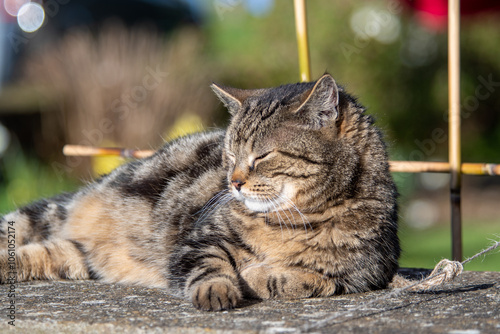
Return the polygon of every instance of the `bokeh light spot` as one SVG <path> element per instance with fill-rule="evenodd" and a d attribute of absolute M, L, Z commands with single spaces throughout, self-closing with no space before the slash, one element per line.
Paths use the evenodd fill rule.
<path fill-rule="evenodd" d="M 45 13 L 43 8 L 40 4 L 36 3 L 27 3 L 22 6 L 19 10 L 17 18 L 18 23 L 21 29 L 26 32 L 33 32 L 39 29 L 42 25 L 44 21 L 45 17 Z"/>
<path fill-rule="evenodd" d="M 30 3 L 30 0 L 5 0 L 3 1 L 5 10 L 9 15 L 16 17 L 17 16 L 19 11 L 22 6 L 28 3 Z"/>
<path fill-rule="evenodd" d="M 359 9 L 353 13 L 350 19 L 350 24 L 352 31 L 361 38 L 366 39 L 372 38 L 383 44 L 390 44 L 396 41 L 400 35 L 401 25 L 399 18 L 386 9 L 368 5 Z"/>

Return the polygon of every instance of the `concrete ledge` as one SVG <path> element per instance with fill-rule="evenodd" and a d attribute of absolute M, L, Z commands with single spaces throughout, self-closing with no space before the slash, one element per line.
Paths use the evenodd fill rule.
<path fill-rule="evenodd" d="M 315 333 L 500 333 L 500 272 L 464 272 L 457 280 L 431 293 L 406 293 L 393 298 L 384 298 L 388 291 L 379 291 L 362 294 L 345 295 L 329 298 L 308 299 L 291 301 L 275 300 L 251 303 L 238 309 L 219 313 L 209 313 L 195 310 L 189 302 L 171 297 L 164 290 L 99 283 L 95 281 L 40 281 L 15 284 L 15 298 L 9 298 L 9 287 L 5 285 L 0 286 L 1 304 L 0 333 L 14 327 L 8 324 L 9 302 L 14 299 L 16 307 L 14 324 L 17 331 L 30 334 L 39 333 L 297 333 L 305 331 L 305 327 L 336 314 L 337 318 L 324 327 L 309 330 Z M 415 277 L 421 276 L 422 271 L 405 269 L 402 273 Z M 365 307 L 363 305 L 377 298 L 383 298 Z"/>

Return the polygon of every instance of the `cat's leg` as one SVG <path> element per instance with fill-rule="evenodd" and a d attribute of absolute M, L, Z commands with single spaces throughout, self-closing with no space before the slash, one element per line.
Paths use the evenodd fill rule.
<path fill-rule="evenodd" d="M 308 272 L 300 269 L 262 264 L 257 264 L 248 266 L 242 270 L 241 276 L 248 291 L 249 296 L 253 298 L 266 299 L 278 298 L 285 299 L 307 298 L 310 297 L 329 296 L 335 294 L 335 282 L 329 279 L 325 279 L 322 275 L 312 272 Z"/>
<path fill-rule="evenodd" d="M 49 240 L 39 243 L 34 243 L 26 245 L 0 252 L 0 283 L 4 284 L 6 283 L 26 281 L 36 279 L 89 279 L 89 271 L 86 264 L 85 254 L 79 249 L 78 244 L 68 240 L 56 239 L 54 240 Z"/>
<path fill-rule="evenodd" d="M 217 311 L 236 307 L 239 302 L 242 298 L 238 275 L 235 269 L 234 249 L 227 243 L 224 245 L 217 245 L 221 241 L 213 239 L 213 243 L 197 243 L 193 242 L 191 246 L 184 246 L 180 253 L 175 254 L 170 265 L 171 287 L 174 291 L 182 291 L 182 295 L 191 300 L 194 306 L 200 309 L 208 311 Z"/>

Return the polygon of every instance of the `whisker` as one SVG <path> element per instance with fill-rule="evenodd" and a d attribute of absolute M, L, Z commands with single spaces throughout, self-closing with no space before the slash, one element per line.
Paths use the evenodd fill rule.
<path fill-rule="evenodd" d="M 311 230 L 312 232 L 313 228 L 312 226 L 305 215 L 299 210 L 293 201 L 286 196 L 285 195 L 275 194 L 277 198 L 278 197 L 279 198 L 290 205 L 300 216 L 306 232 L 307 234 L 308 226 Z"/>
<path fill-rule="evenodd" d="M 229 190 L 225 189 L 221 191 L 220 191 L 213 196 L 210 200 L 205 203 L 205 204 L 200 210 L 193 214 L 194 215 L 196 215 L 204 211 L 209 207 L 221 197 L 227 193 L 228 191 Z"/>
<path fill-rule="evenodd" d="M 293 220 L 294 220 L 294 222 L 293 224 L 290 218 L 290 217 L 283 208 L 281 204 L 279 202 L 275 201 L 276 205 L 278 206 L 278 210 L 283 212 L 283 213 L 287 218 L 288 222 L 289 222 L 292 229 L 293 231 L 295 228 L 296 222 L 293 216 L 293 215 L 289 209 L 287 210 L 289 211 L 291 215 Z"/>
<path fill-rule="evenodd" d="M 282 233 L 282 240 L 283 238 L 283 231 L 281 222 L 283 222 L 283 225 L 285 225 L 286 229 L 291 233 L 286 223 L 279 213 L 279 211 L 274 202 L 272 198 L 266 198 L 266 202 L 267 201 L 276 209 L 272 212 L 276 212 L 275 213 L 278 218 L 278 221 L 280 225 Z"/>
<path fill-rule="evenodd" d="M 215 211 L 222 205 L 224 205 L 231 201 L 233 198 L 231 194 L 228 190 L 223 190 L 210 199 L 204 206 L 201 210 L 196 213 L 196 214 L 201 212 L 201 214 L 197 221 L 198 222 L 203 220 L 209 216 Z"/>

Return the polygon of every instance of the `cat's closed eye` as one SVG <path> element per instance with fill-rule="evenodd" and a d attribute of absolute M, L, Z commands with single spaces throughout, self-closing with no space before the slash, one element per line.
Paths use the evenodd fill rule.
<path fill-rule="evenodd" d="M 270 156 L 273 151 L 269 151 L 255 158 L 251 158 L 249 162 L 249 170 L 252 171 L 253 171 L 258 163 Z"/>

